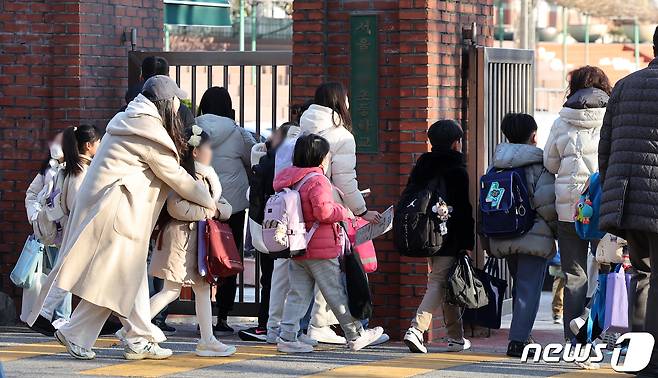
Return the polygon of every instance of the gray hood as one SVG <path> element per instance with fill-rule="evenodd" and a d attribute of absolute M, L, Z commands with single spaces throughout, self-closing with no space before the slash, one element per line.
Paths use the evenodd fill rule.
<path fill-rule="evenodd" d="M 515 168 L 535 164 L 543 164 L 543 150 L 535 146 L 524 144 L 501 143 L 496 148 L 493 160 L 493 166 L 500 169 L 507 168 Z"/>
<path fill-rule="evenodd" d="M 196 124 L 204 130 L 209 135 L 212 147 L 214 148 L 225 142 L 234 131 L 235 128 L 238 127 L 234 120 L 226 117 L 219 116 L 212 114 L 207 114 L 196 117 Z"/>

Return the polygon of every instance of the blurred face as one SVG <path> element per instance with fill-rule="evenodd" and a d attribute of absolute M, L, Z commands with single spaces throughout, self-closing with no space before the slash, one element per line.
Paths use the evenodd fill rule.
<path fill-rule="evenodd" d="M 452 150 L 459 152 L 463 151 L 462 150 L 462 140 L 460 137 L 460 139 L 454 142 L 453 142 L 452 146 Z"/>
<path fill-rule="evenodd" d="M 85 150 L 84 154 L 88 156 L 93 158 L 95 155 L 97 151 L 98 147 L 100 143 L 100 139 L 93 142 L 86 142 L 85 145 Z"/>
<path fill-rule="evenodd" d="M 62 162 L 64 158 L 63 150 L 62 149 L 63 133 L 59 132 L 61 133 L 56 134 L 52 141 L 48 143 L 51 158 Z"/>
<path fill-rule="evenodd" d="M 52 141 L 51 141 L 49 145 L 55 144 L 62 145 L 63 141 L 63 133 L 59 132 L 61 133 L 56 134 Z"/>
<path fill-rule="evenodd" d="M 173 105 L 174 109 L 178 110 L 180 107 L 181 102 L 179 98 L 178 97 L 174 97 L 173 101 L 174 103 Z"/>
<path fill-rule="evenodd" d="M 212 150 L 210 147 L 209 143 L 204 143 L 197 147 L 192 151 L 193 158 L 198 162 L 205 165 L 210 166 L 212 159 Z"/>
<path fill-rule="evenodd" d="M 282 133 L 279 128 L 271 135 L 270 140 L 270 145 L 272 149 L 276 148 L 282 143 L 283 139 Z"/>

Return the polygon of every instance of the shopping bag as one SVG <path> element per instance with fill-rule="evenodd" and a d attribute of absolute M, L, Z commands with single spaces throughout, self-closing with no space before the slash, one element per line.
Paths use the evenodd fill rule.
<path fill-rule="evenodd" d="M 354 245 L 356 237 L 356 233 L 358 229 L 368 224 L 368 221 L 358 217 L 355 219 L 351 219 L 347 221 L 347 233 L 349 240 L 353 247 L 354 251 L 360 258 L 364 269 L 366 273 L 374 273 L 377 269 L 377 260 L 375 248 L 372 240 L 370 240 L 358 245 Z"/>
<path fill-rule="evenodd" d="M 205 237 L 208 248 L 207 263 L 208 272 L 207 277 L 208 282 L 215 283 L 217 278 L 221 278 L 233 276 L 243 272 L 242 256 L 238 250 L 230 227 L 226 224 L 213 219 L 206 220 L 206 228 Z"/>
<path fill-rule="evenodd" d="M 507 282 L 501 277 L 497 259 L 489 257 L 483 269 L 475 269 L 475 275 L 482 283 L 487 294 L 488 300 L 488 305 L 475 309 L 465 309 L 463 316 L 464 322 L 483 327 L 494 329 L 500 329 L 504 296 L 507 286 Z"/>
<path fill-rule="evenodd" d="M 11 281 L 18 287 L 25 288 L 29 288 L 33 281 L 35 269 L 39 260 L 43 259 L 43 256 L 45 247 L 31 234 L 27 239 L 17 262 L 10 275 Z"/>
<path fill-rule="evenodd" d="M 48 276 L 43 273 L 43 254 L 39 254 L 40 258 L 37 259 L 35 268 L 31 275 L 33 277 L 29 286 L 23 289 L 20 319 L 21 321 L 26 322 L 32 310 L 41 290 L 42 286 Z"/>
<path fill-rule="evenodd" d="M 351 243 L 345 242 L 343 237 L 343 248 L 342 263 L 345 276 L 346 288 L 348 299 L 348 307 L 352 316 L 359 320 L 369 319 L 372 315 L 372 298 L 367 277 L 360 258 L 354 252 Z"/>
<path fill-rule="evenodd" d="M 626 282 L 626 276 L 625 272 L 621 267 L 620 263 L 615 270 L 607 275 L 604 329 L 608 332 L 624 332 L 629 328 L 628 309 L 628 292 Z"/>
<path fill-rule="evenodd" d="M 208 273 L 207 266 L 207 246 L 205 234 L 206 230 L 206 220 L 200 220 L 197 225 L 197 241 L 198 239 L 197 248 L 197 256 L 198 272 L 201 277 L 205 277 Z"/>

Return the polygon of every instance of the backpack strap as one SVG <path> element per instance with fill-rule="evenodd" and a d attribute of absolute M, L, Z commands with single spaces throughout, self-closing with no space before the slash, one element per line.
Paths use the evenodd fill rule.
<path fill-rule="evenodd" d="M 291 188 L 295 190 L 299 191 L 301 188 L 310 178 L 318 176 L 322 176 L 326 178 L 329 182 L 331 186 L 332 185 L 328 178 L 324 175 L 316 172 L 311 172 L 306 175 Z"/>

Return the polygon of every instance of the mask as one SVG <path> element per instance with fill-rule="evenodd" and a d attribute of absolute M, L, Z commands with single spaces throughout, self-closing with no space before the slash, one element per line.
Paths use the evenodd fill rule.
<path fill-rule="evenodd" d="M 63 153 L 62 147 L 60 144 L 54 143 L 50 145 L 50 155 L 52 159 L 58 160 L 62 158 L 63 158 L 64 154 Z"/>

